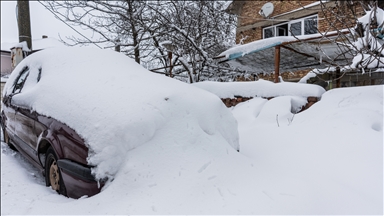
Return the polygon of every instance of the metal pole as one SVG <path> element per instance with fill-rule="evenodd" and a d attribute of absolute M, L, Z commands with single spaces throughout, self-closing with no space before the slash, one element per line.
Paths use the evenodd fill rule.
<path fill-rule="evenodd" d="M 275 74 L 274 79 L 275 77 L 275 83 L 278 83 L 279 81 L 279 74 L 280 58 L 280 46 L 276 46 L 275 49 Z"/>
<path fill-rule="evenodd" d="M 30 17 L 29 5 L 29 1 L 22 0 L 18 0 L 17 3 L 18 10 L 17 15 L 18 22 L 19 38 L 19 42 L 27 41 L 26 42 L 27 44 L 29 49 L 32 50 L 31 30 Z"/>

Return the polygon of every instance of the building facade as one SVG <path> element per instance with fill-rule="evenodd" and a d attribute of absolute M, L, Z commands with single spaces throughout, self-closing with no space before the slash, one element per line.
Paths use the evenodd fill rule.
<path fill-rule="evenodd" d="M 286 1 L 282 0 L 274 1 L 244 1 L 234 0 L 229 6 L 226 11 L 229 13 L 237 15 L 238 21 L 236 32 L 236 44 L 245 44 L 273 37 L 288 36 L 303 36 L 327 32 L 331 32 L 356 26 L 356 18 L 365 15 L 364 6 L 356 1 L 348 1 L 352 10 L 346 10 L 346 1 L 328 1 L 324 3 L 315 0 L 307 1 Z M 380 84 L 383 80 L 382 73 L 374 75 L 375 81 L 372 74 L 359 75 L 355 74 L 346 74 L 339 83 L 344 86 L 352 86 L 376 84 Z M 280 74 L 283 80 L 295 82 L 299 80 L 309 72 L 311 68 L 298 70 L 286 71 Z M 274 77 L 273 73 L 266 73 L 255 76 L 241 77 L 240 80 L 253 80 L 260 78 L 273 81 Z M 326 75 L 322 80 L 333 79 L 332 75 Z M 383 7 L 383 2 L 379 1 L 379 7 Z M 345 16 L 335 16 L 342 13 Z"/>

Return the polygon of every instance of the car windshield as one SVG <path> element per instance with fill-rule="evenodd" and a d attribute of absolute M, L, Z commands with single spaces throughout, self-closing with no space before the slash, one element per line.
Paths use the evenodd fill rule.
<path fill-rule="evenodd" d="M 24 85 L 25 81 L 29 74 L 29 72 L 28 68 L 24 68 L 22 72 L 20 74 L 14 85 L 13 93 L 16 94 L 16 93 L 20 93 Z"/>

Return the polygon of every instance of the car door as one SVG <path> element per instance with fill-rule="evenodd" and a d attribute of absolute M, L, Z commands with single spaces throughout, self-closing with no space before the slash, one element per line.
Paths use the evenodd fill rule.
<path fill-rule="evenodd" d="M 25 81 L 28 79 L 29 71 L 28 67 L 25 67 L 20 73 L 14 84 L 13 90 L 9 97 L 7 102 L 8 104 L 8 113 L 14 118 L 10 120 L 10 129 L 14 136 L 12 137 L 14 142 L 24 151 L 30 156 L 32 157 L 35 155 L 35 151 L 36 141 L 34 132 L 34 116 L 36 115 L 26 108 L 23 108 L 17 105 L 12 98 L 16 95 L 21 93 L 23 89 Z"/>
<path fill-rule="evenodd" d="M 3 105 L 4 103 L 3 111 L 5 119 L 4 118 L 4 123 L 8 133 L 13 137 L 15 132 L 15 126 L 16 124 L 15 119 L 15 115 L 16 111 L 14 106 L 12 106 L 12 98 L 15 94 L 19 93 L 25 81 L 25 80 L 29 73 L 28 72 L 28 68 L 22 68 L 24 69 L 20 72 L 18 77 L 13 84 L 13 86 L 11 92 L 6 92 L 6 93 L 3 99 Z"/>

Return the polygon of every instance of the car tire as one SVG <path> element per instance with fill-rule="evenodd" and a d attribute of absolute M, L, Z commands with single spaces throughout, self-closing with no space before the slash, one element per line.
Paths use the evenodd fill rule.
<path fill-rule="evenodd" d="M 62 178 L 60 169 L 57 164 L 57 157 L 52 147 L 49 147 L 46 153 L 45 168 L 45 176 L 46 186 L 51 186 L 52 189 L 65 196 L 66 196 L 66 189 Z"/>

